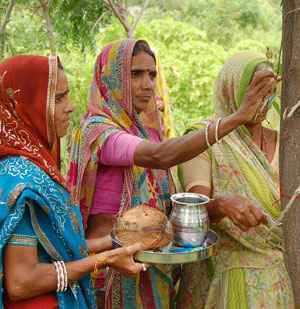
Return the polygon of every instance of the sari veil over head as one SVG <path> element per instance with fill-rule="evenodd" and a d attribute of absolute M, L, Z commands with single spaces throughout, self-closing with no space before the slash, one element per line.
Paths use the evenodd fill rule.
<path fill-rule="evenodd" d="M 146 126 L 156 130 L 161 137 L 158 111 L 153 99 L 149 104 L 147 111 L 142 114 L 138 115 L 132 103 L 131 96 L 131 59 L 133 49 L 137 41 L 133 39 L 121 39 L 107 45 L 99 55 L 95 63 L 93 80 L 90 86 L 88 97 L 88 110 L 78 129 L 76 130 L 72 148 L 70 168 L 68 174 L 68 183 L 79 203 L 83 219 L 83 225 L 86 226 L 93 198 L 94 189 L 101 150 L 104 144 L 111 133 L 117 131 L 123 131 L 140 138 L 150 140 Z M 146 295 L 141 295 L 140 284 L 147 286 L 148 291 L 154 298 L 149 301 L 155 307 L 160 302 L 164 304 L 174 301 L 173 283 L 169 277 L 155 267 L 152 268 L 136 279 L 129 279 L 112 270 L 108 277 L 106 287 L 106 306 L 116 308 L 122 303 L 125 309 L 134 306 L 140 307 L 147 299 Z M 127 166 L 123 167 L 124 174 L 123 191 L 119 214 L 120 216 L 129 208 L 145 204 L 154 207 L 166 213 L 170 211 L 170 175 L 168 171 L 148 169 L 136 166 Z M 163 282 L 158 286 L 152 289 L 152 284 L 156 284 L 156 277 Z M 158 290 L 162 290 L 161 298 L 157 297 Z"/>
<path fill-rule="evenodd" d="M 55 127 L 55 96 L 58 77 L 58 69 L 59 58 L 55 56 L 48 57 L 29 55 L 20 55 L 8 59 L 0 64 L 0 191 L 0 256 L 1 262 L 4 247 L 14 233 L 26 210 L 30 211 L 31 224 L 38 241 L 46 252 L 50 261 L 62 260 L 68 262 L 87 257 L 87 252 L 80 212 L 69 192 L 65 181 L 59 170 L 59 140 L 56 136 Z M 90 275 L 75 282 L 69 285 L 66 291 L 57 294 L 58 303 L 60 308 L 96 307 Z M 3 262 L 0 264 L 0 278 L 3 279 Z M 2 280 L 0 280 L 0 291 L 2 291 Z M 0 297 L 0 308 L 2 304 L 2 297 Z"/>
<path fill-rule="evenodd" d="M 245 127 L 239 127 L 223 138 L 221 142 L 215 144 L 208 151 L 212 164 L 212 178 L 213 198 L 225 195 L 239 194 L 246 197 L 261 208 L 273 218 L 277 219 L 280 212 L 280 203 L 273 204 L 279 199 L 278 178 L 277 172 L 267 159 L 265 155 L 255 142 Z M 215 123 L 218 117 L 224 117 L 236 112 L 242 102 L 245 95 L 246 89 L 250 82 L 254 71 L 257 65 L 267 60 L 263 54 L 249 51 L 244 51 L 236 54 L 230 58 L 223 66 L 215 82 L 214 91 L 214 105 L 215 117 L 205 122 L 201 122 L 191 127 L 189 130 L 204 127 L 208 122 Z M 278 250 L 279 256 L 273 252 L 273 246 L 266 242 L 268 227 L 261 225 L 252 230 L 252 235 L 247 232 L 244 232 L 234 225 L 231 220 L 226 217 L 218 224 L 218 228 L 224 237 L 228 234 L 237 241 L 237 247 L 241 241 L 241 244 L 249 249 L 249 257 L 247 258 L 247 250 L 245 253 L 245 259 L 242 261 L 226 255 L 231 253 L 224 247 L 220 252 L 221 255 L 225 254 L 224 259 L 228 262 L 219 264 L 217 267 L 223 270 L 233 266 L 244 266 L 265 267 L 274 263 L 282 257 Z M 259 259 L 252 254 L 253 250 L 261 253 L 264 258 Z M 273 235 L 277 241 L 283 235 Z"/>
<path fill-rule="evenodd" d="M 89 90 L 88 99 L 88 111 L 76 132 L 73 143 L 70 169 L 68 173 L 68 183 L 79 202 L 85 227 L 86 225 L 92 201 L 100 151 L 108 136 L 115 131 L 124 131 L 130 134 L 146 139 L 150 139 L 145 126 L 151 127 L 160 133 L 159 117 L 158 112 L 153 100 L 149 103 L 148 108 L 142 115 L 138 115 L 131 102 L 131 56 L 136 40 L 130 39 L 116 41 L 107 45 L 98 57 L 95 64 L 93 80 Z M 168 179 L 165 171 L 151 170 L 133 166 L 124 167 L 124 192 L 120 210 L 120 214 L 133 206 L 137 206 L 144 203 L 167 212 L 169 208 L 169 192 Z"/>
<path fill-rule="evenodd" d="M 214 273 L 212 277 L 207 277 L 204 264 L 196 265 L 184 265 L 178 297 L 178 308 L 193 306 L 200 308 L 256 308 L 260 307 L 271 308 L 292 308 L 292 298 L 290 282 L 284 266 L 282 247 L 282 228 L 276 227 L 270 232 L 270 226 L 261 224 L 245 232 L 235 225 L 229 218 L 225 217 L 217 224 L 211 227 L 216 230 L 219 235 L 219 242 L 217 252 L 212 258 Z M 211 166 L 211 180 L 212 198 L 228 195 L 237 195 L 244 196 L 265 213 L 273 219 L 278 219 L 280 212 L 280 195 L 278 183 L 278 174 L 274 162 L 269 162 L 262 150 L 254 141 L 246 127 L 242 126 L 233 131 L 207 150 Z M 214 107 L 215 117 L 198 123 L 189 128 L 186 132 L 200 129 L 211 123 L 216 123 L 218 118 L 227 116 L 237 111 L 243 100 L 248 86 L 257 65 L 267 61 L 263 54 L 249 51 L 244 51 L 236 54 L 227 60 L 215 81 L 214 92 Z M 201 275 L 202 280 L 198 281 Z"/>
<path fill-rule="evenodd" d="M 0 157 L 21 155 L 26 157 L 30 161 L 42 168 L 48 175 L 60 183 L 64 184 L 65 182 L 59 171 L 60 162 L 59 147 L 59 139 L 56 138 L 55 125 L 55 97 L 58 69 L 59 58 L 55 56 L 47 58 L 42 56 L 20 55 L 8 59 L 1 64 L 0 69 L 0 151 Z M 53 158 L 52 148 L 58 150 Z"/>

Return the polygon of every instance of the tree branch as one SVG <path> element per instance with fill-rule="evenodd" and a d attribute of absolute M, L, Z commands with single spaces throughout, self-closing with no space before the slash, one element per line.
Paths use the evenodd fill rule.
<path fill-rule="evenodd" d="M 102 13 L 98 19 L 97 19 L 92 28 L 90 32 L 92 35 L 93 33 L 95 28 L 103 17 L 107 12 L 103 12 L 105 13 Z"/>
<path fill-rule="evenodd" d="M 118 4 L 118 6 L 120 9 L 124 9 L 124 8 L 121 1 L 119 0 L 117 0 Z"/>
<path fill-rule="evenodd" d="M 146 8 L 150 2 L 152 0 L 146 0 L 140 12 L 139 13 L 139 14 L 131 27 L 129 31 L 130 31 L 131 36 L 129 37 L 131 37 L 135 28 L 137 24 L 140 20 L 144 13 L 146 9 Z"/>
<path fill-rule="evenodd" d="M 16 2 L 16 0 L 11 0 L 7 8 L 7 9 L 2 25 L 1 23 L 0 34 L 0 62 L 2 62 L 3 56 L 3 43 L 5 28 L 7 24 L 9 21 L 10 16 L 13 8 Z"/>
<path fill-rule="evenodd" d="M 46 24 L 48 35 L 49 40 L 50 44 L 50 47 L 52 55 L 56 55 L 56 48 L 55 41 L 53 33 L 53 30 L 49 13 L 49 8 L 48 3 L 44 0 L 40 0 L 40 2 L 41 4 L 46 17 Z"/>
<path fill-rule="evenodd" d="M 146 0 L 137 17 L 134 21 L 132 25 L 129 24 L 127 15 L 128 11 L 127 9 L 128 5 L 128 1 L 126 1 L 125 8 L 123 5 L 121 1 L 122 0 L 117 0 L 118 5 L 117 7 L 113 4 L 112 0 L 101 0 L 105 3 L 110 7 L 125 29 L 126 32 L 128 37 L 131 38 L 133 37 L 133 33 L 136 26 L 142 17 L 147 7 L 151 0 Z"/>
<path fill-rule="evenodd" d="M 101 0 L 105 3 L 108 4 L 116 16 L 124 27 L 126 31 L 127 35 L 130 28 L 127 18 L 126 13 L 124 15 L 124 9 L 122 5 L 120 9 L 118 6 L 118 8 L 113 4 L 112 0 Z"/>

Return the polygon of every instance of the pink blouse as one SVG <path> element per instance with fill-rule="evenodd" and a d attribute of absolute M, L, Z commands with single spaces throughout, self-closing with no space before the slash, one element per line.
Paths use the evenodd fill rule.
<path fill-rule="evenodd" d="M 110 214 L 114 215 L 118 213 L 120 206 L 122 195 L 124 177 L 123 172 L 123 166 L 134 165 L 133 158 L 136 147 L 143 139 L 132 135 L 122 131 L 118 131 L 111 134 L 107 139 L 100 153 L 100 164 L 98 168 L 93 199 L 90 214 Z M 159 143 L 160 139 L 157 131 L 148 127 L 147 130 L 152 140 Z"/>

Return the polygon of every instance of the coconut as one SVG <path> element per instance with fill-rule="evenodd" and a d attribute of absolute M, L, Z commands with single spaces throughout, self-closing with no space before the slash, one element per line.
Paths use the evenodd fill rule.
<path fill-rule="evenodd" d="M 115 233 L 118 241 L 125 246 L 133 244 L 137 242 L 143 243 L 144 247 L 144 250 L 154 249 L 168 245 L 173 237 L 173 232 L 171 223 L 169 221 L 167 216 L 157 209 L 144 205 L 129 209 L 122 217 L 118 218 L 114 225 Z"/>

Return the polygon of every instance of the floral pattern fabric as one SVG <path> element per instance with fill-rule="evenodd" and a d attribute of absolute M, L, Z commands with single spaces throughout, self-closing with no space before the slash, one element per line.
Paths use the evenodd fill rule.
<path fill-rule="evenodd" d="M 216 253 L 212 258 L 214 269 L 214 275 L 210 278 L 205 274 L 206 263 L 200 263 L 184 265 L 178 299 L 178 308 L 294 308 L 293 299 L 290 281 L 284 265 L 282 247 L 282 231 L 280 227 L 276 228 L 267 238 L 269 227 L 262 224 L 245 232 L 236 227 L 229 218 L 225 216 L 214 228 L 220 236 Z M 215 144 L 207 151 L 210 157 L 212 170 L 212 197 L 214 198 L 224 195 L 238 194 L 247 198 L 271 217 L 277 219 L 280 212 L 280 203 L 273 204 L 279 200 L 279 190 L 276 172 L 268 161 L 264 154 L 253 140 L 246 128 L 242 127 L 235 130 L 222 139 L 220 143 Z M 223 67 L 215 83 L 214 94 L 214 108 L 216 117 L 195 125 L 187 131 L 202 128 L 208 123 L 215 123 L 218 117 L 223 117 L 235 112 L 241 103 L 247 86 L 257 64 L 265 61 L 263 55 L 251 52 L 241 52 L 228 60 Z"/>

